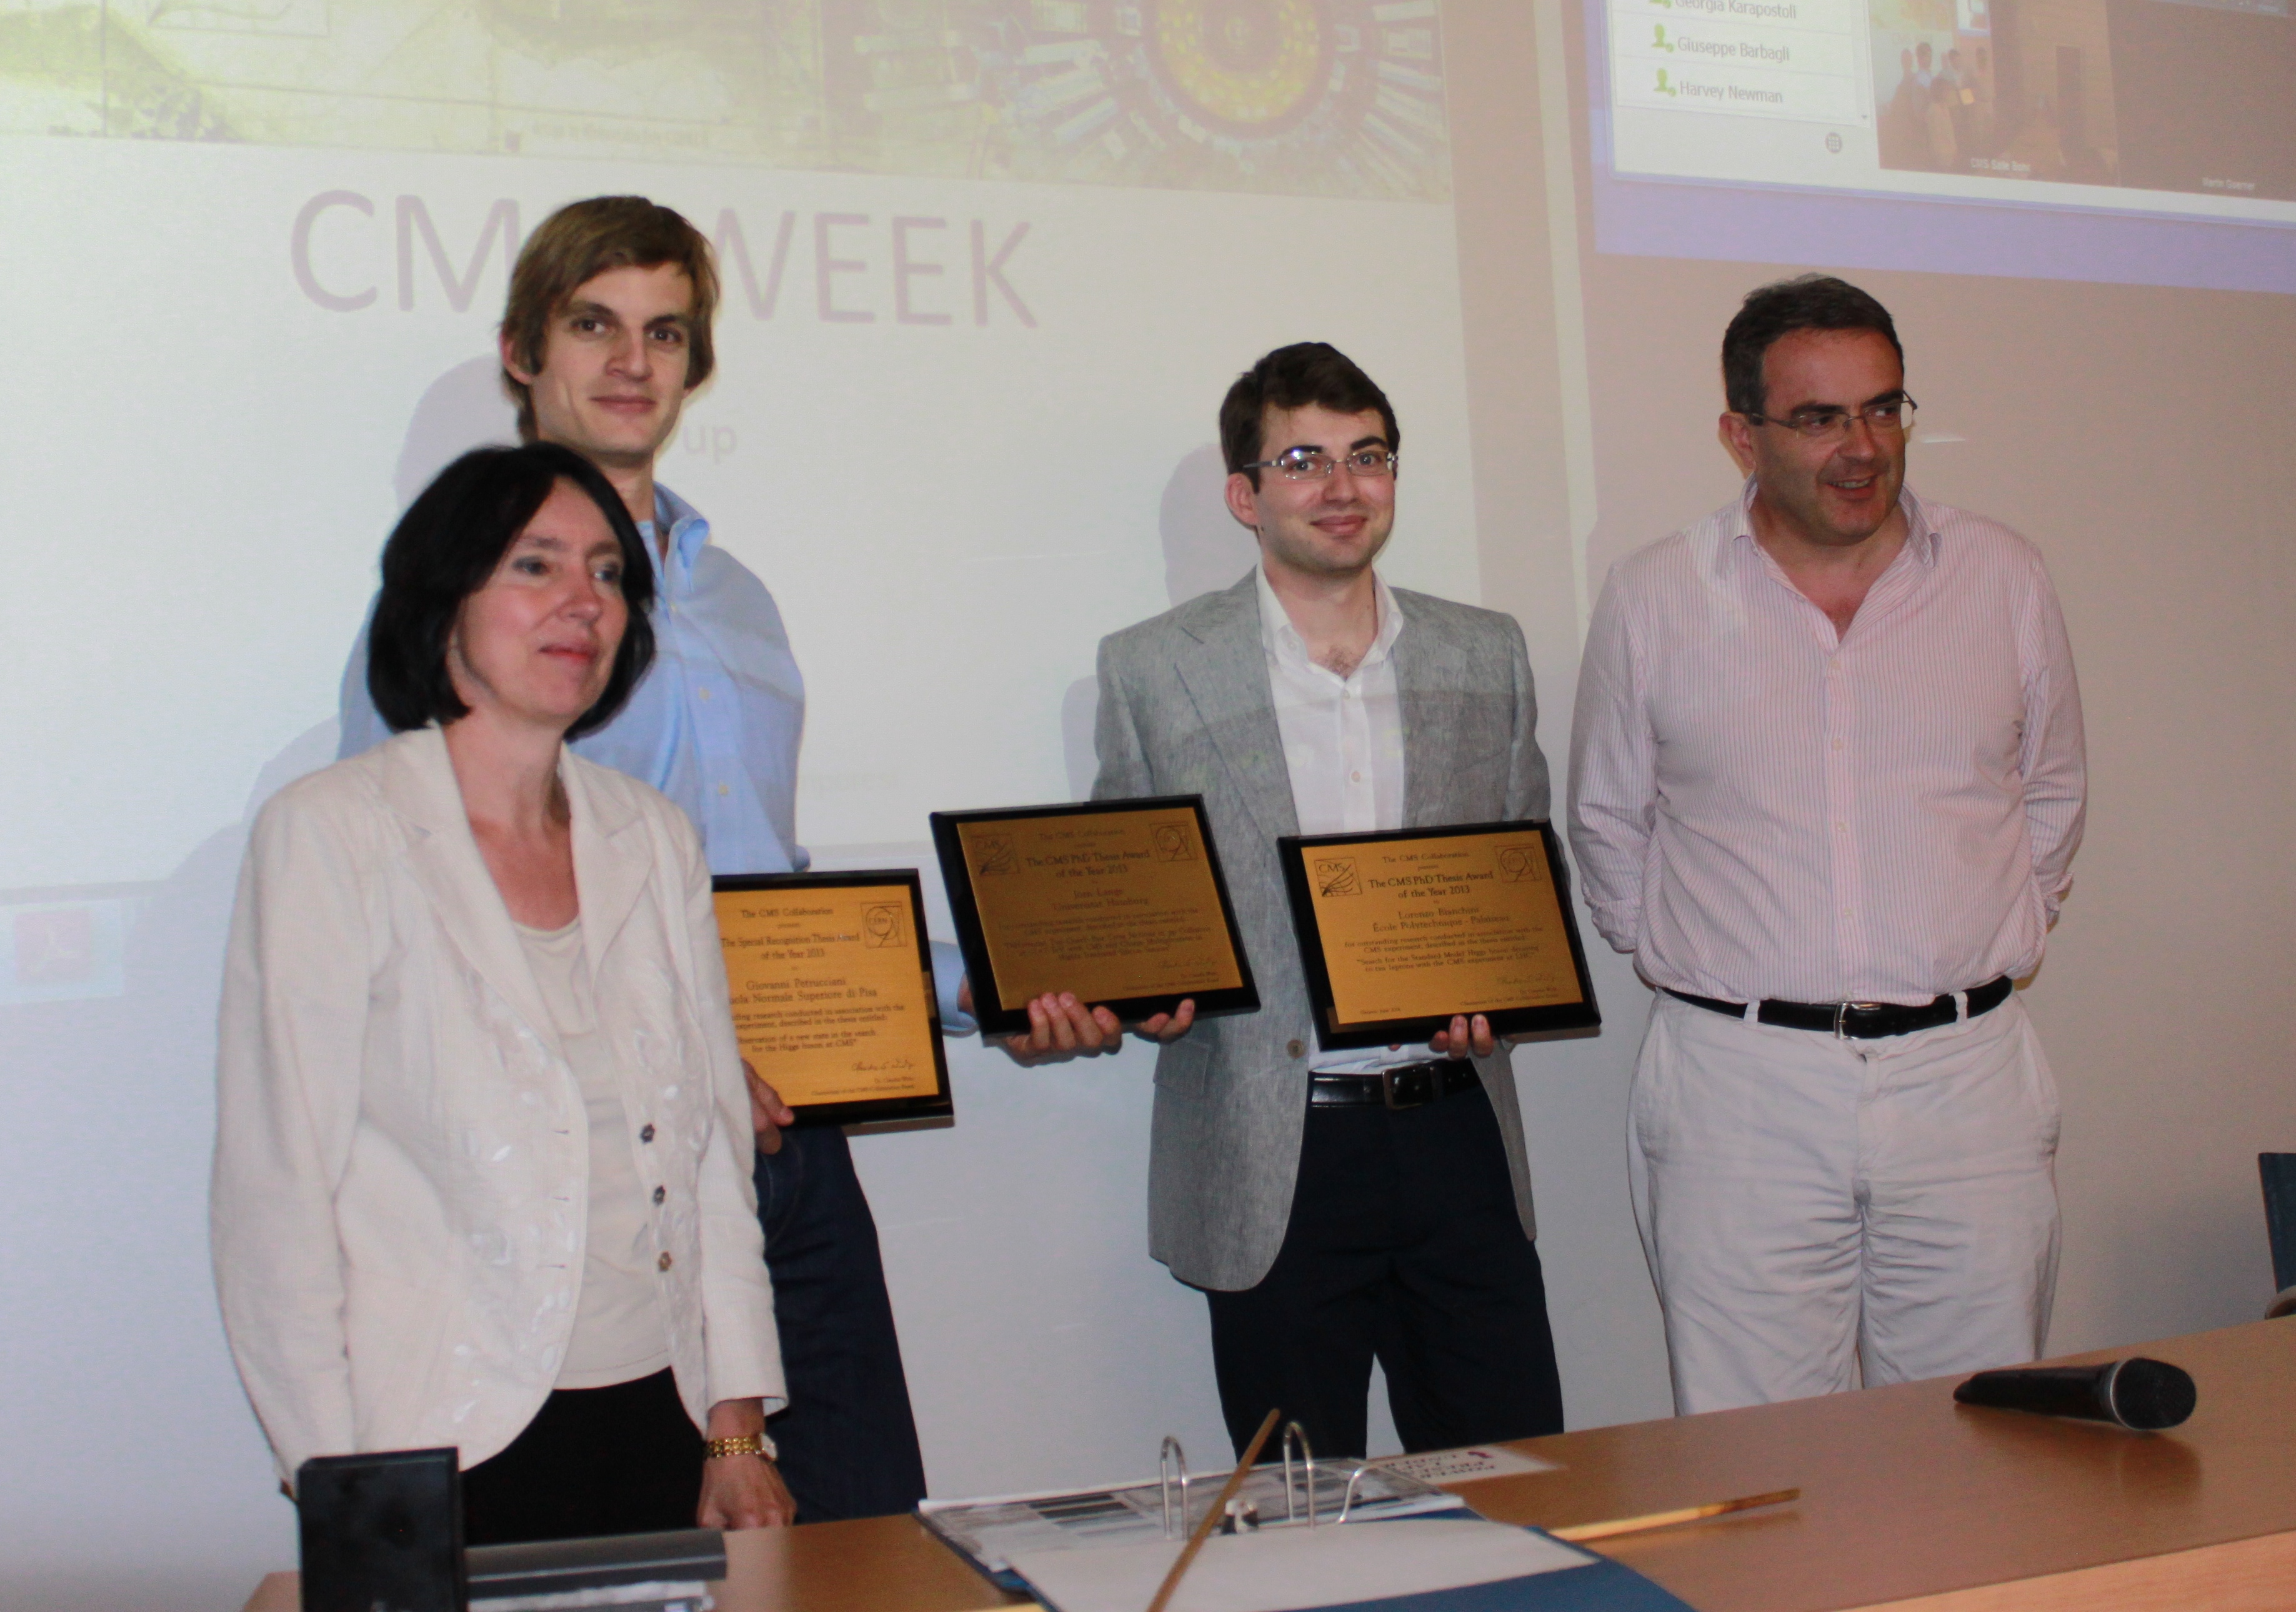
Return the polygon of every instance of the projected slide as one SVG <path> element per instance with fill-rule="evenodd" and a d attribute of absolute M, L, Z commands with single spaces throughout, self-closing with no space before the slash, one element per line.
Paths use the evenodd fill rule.
<path fill-rule="evenodd" d="M 1834 214 L 1830 227 L 1870 245 L 1860 261 L 1994 273 L 2070 274 L 2296 290 L 2296 254 L 2282 228 L 2296 222 L 2296 24 L 2286 0 L 1594 0 L 1598 154 L 1616 178 L 1780 187 L 1808 192 L 2112 215 L 2129 225 L 2103 235 L 2093 226 L 2003 222 L 1938 225 L 1933 213 Z M 1729 221 L 1694 201 L 1676 211 L 1674 228 L 1708 232 L 1707 248 L 1833 262 L 1815 217 L 1784 204 L 1759 205 Z M 1668 226 L 1652 200 L 1615 190 L 1597 200 L 1610 248 L 1644 250 Z M 2161 233 L 2169 222 L 2274 226 L 2261 235 Z"/>
<path fill-rule="evenodd" d="M 1126 4 L 1096 0 L 34 0 L 0 13 L 0 130 L 308 146 L 748 163 L 771 167 L 1367 196 L 1439 198 L 1448 184 L 1435 0 L 1181 0 Z"/>
<path fill-rule="evenodd" d="M 2284 9 L 2239 11 L 2159 0 L 1608 0 L 1618 172 L 1736 179 L 1935 195 L 1997 196 L 2004 185 L 2112 186 L 2112 206 L 2134 209 L 2296 220 L 2296 122 L 2290 110 L 2296 75 L 2296 28 Z"/>
<path fill-rule="evenodd" d="M 1479 585 L 1439 10 L 1424 0 L 86 0 L 0 7 L 0 237 L 17 244 L 0 276 L 41 318 L 21 358 L 53 378 L 15 443 L 104 544 L 107 589 L 53 563 L 54 516 L 18 509 L 0 535 L 27 580 L 0 602 L 0 729 L 43 765 L 0 772 L 0 1003 L 133 995 L 135 979 L 212 968 L 196 950 L 153 962 L 141 905 L 193 888 L 219 926 L 250 800 L 331 756 L 336 691 L 387 533 L 406 500 L 457 451 L 513 433 L 492 353 L 510 264 L 525 233 L 572 197 L 639 191 L 684 210 L 719 247 L 718 372 L 690 406 L 660 472 L 775 593 L 808 688 L 798 835 L 832 862 L 840 847 L 922 845 L 929 811 L 1070 798 L 1089 789 L 1094 651 L 1099 636 L 1243 576 L 1254 551 L 1223 507 L 1215 411 L 1233 376 L 1272 346 L 1316 337 L 1349 350 L 1393 395 L 1411 442 L 1390 575 L 1397 584 L 1472 600 Z"/>

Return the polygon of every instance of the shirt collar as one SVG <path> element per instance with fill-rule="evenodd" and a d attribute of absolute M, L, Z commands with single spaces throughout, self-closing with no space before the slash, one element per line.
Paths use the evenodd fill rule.
<path fill-rule="evenodd" d="M 660 553 L 656 536 L 666 521 L 669 535 L 668 565 L 656 568 L 666 588 L 674 583 L 681 588 L 689 580 L 694 562 L 710 536 L 708 522 L 687 503 L 657 480 L 655 484 L 655 513 L 653 520 L 640 523 L 641 535 L 646 539 L 650 557 Z"/>
<path fill-rule="evenodd" d="M 1741 553 L 1758 558 L 1761 552 L 1751 522 L 1751 511 L 1756 489 L 1756 479 L 1750 475 L 1745 480 L 1730 524 L 1713 558 L 1718 576 L 1736 561 Z M 1898 506 L 1908 520 L 1906 549 L 1918 564 L 1933 569 L 1937 562 L 1938 535 L 1923 503 L 1908 486 L 1901 486 Z"/>
<path fill-rule="evenodd" d="M 1263 646 L 1269 657 L 1314 666 L 1305 644 L 1272 586 L 1263 563 L 1254 565 Z M 1374 641 L 1357 669 L 1373 667 L 1386 659 L 1405 626 L 1391 590 L 1375 569 L 1373 573 L 1379 626 Z"/>

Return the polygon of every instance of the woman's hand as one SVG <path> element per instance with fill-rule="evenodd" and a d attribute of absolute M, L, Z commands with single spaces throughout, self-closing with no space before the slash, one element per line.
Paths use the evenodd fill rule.
<path fill-rule="evenodd" d="M 788 1526 L 795 1521 L 795 1502 L 773 1461 L 761 1454 L 725 1456 L 705 1461 L 696 1520 L 697 1526 L 726 1529 Z M 711 1408 L 707 1433 L 709 1438 L 727 1438 L 763 1434 L 764 1420 L 760 1400 L 725 1400 Z"/>
<path fill-rule="evenodd" d="M 733 1529 L 789 1526 L 795 1521 L 794 1502 L 773 1461 L 761 1455 L 732 1455 L 705 1461 L 696 1525 L 702 1527 Z"/>

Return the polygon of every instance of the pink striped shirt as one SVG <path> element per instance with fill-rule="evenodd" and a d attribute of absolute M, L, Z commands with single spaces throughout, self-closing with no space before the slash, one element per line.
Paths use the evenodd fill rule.
<path fill-rule="evenodd" d="M 1596 927 L 1654 985 L 1728 1000 L 1918 1002 L 2037 967 L 2063 893 L 2084 817 L 2085 757 L 2079 691 L 2059 605 L 2035 547 L 1997 522 L 1901 494 L 1910 528 L 1904 550 L 1871 589 L 1845 635 L 1792 584 L 1751 535 L 1751 482 L 1739 501 L 1616 565 L 1592 618 L 1578 687 L 1571 754 L 1570 838 Z"/>

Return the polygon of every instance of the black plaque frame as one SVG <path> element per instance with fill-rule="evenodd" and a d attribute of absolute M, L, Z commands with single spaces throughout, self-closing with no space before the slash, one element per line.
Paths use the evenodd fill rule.
<path fill-rule="evenodd" d="M 1498 833 L 1536 834 L 1542 844 L 1581 995 L 1581 1002 L 1524 1007 L 1485 1014 L 1494 1035 L 1599 1027 L 1601 1019 L 1571 901 L 1568 871 L 1552 823 L 1543 819 L 1406 829 L 1392 832 L 1281 837 L 1277 846 L 1314 1015 L 1318 1047 L 1326 1051 L 1421 1043 L 1449 1027 L 1451 1016 L 1341 1024 L 1336 1020 L 1332 991 L 1306 869 L 1307 852 L 1343 846 Z"/>
<path fill-rule="evenodd" d="M 808 1104 L 791 1103 L 800 1126 L 823 1125 L 954 1117 L 954 1104 L 919 873 L 914 868 L 715 876 L 712 880 L 713 902 L 723 894 L 764 889 L 863 888 L 904 891 L 910 916 L 917 961 L 923 977 L 936 1086 L 935 1093 L 906 1097 Z M 760 1068 L 758 1074 L 772 1084 L 772 1072 Z"/>
<path fill-rule="evenodd" d="M 1257 1011 L 1261 1005 L 1221 860 L 1201 794 L 931 814 L 931 830 L 971 985 L 974 1016 L 984 1035 L 1027 1034 L 1031 1029 L 1025 1002 L 1007 1006 L 998 988 L 973 890 L 971 870 L 957 832 L 962 824 L 1185 807 L 1193 813 L 1242 984 L 1235 987 L 1183 995 L 1128 998 L 1102 1002 L 1128 1025 L 1176 1009 L 1182 1000 L 1193 1000 L 1197 1018 Z"/>

